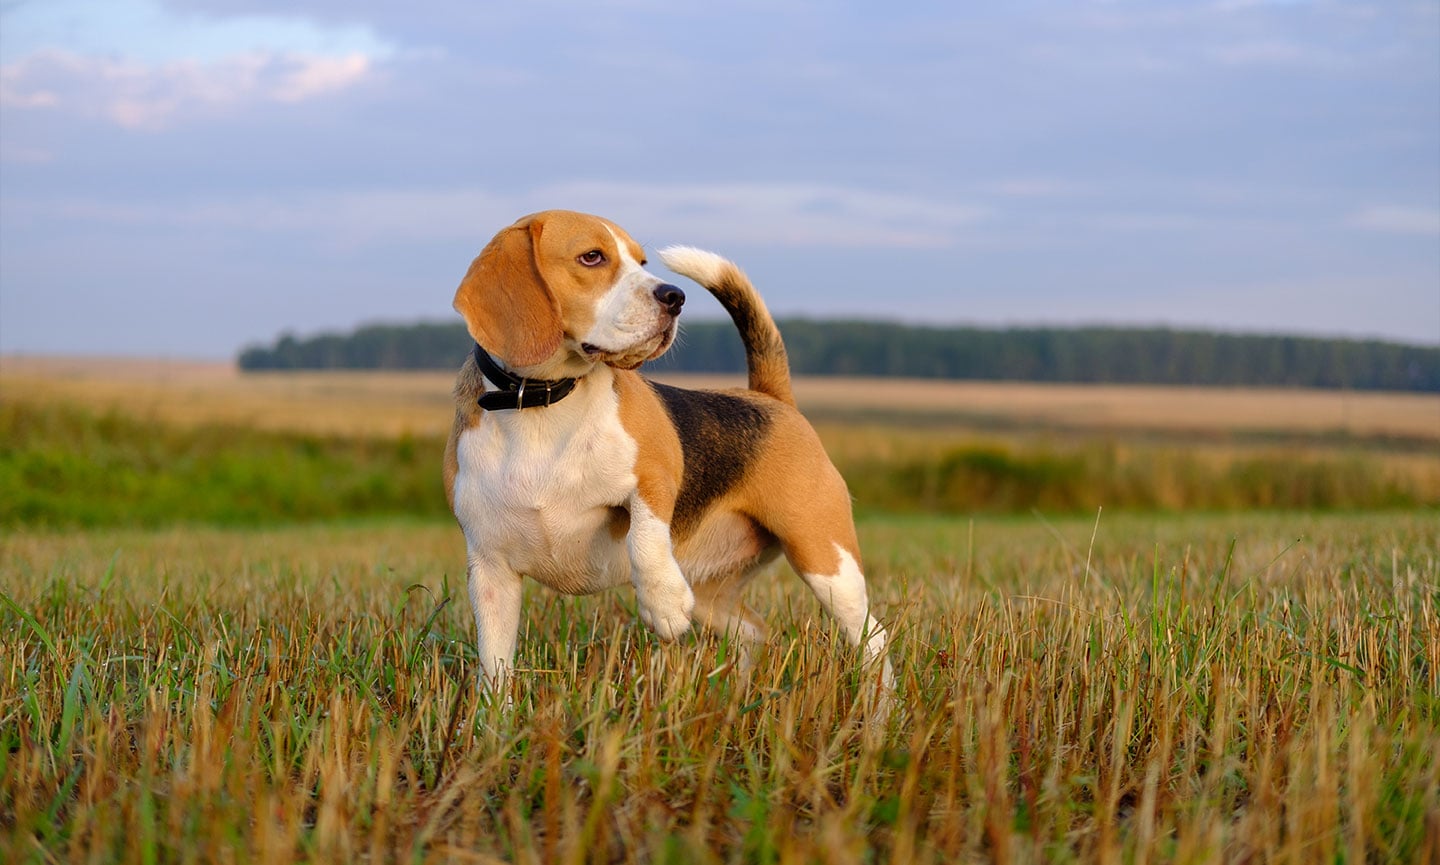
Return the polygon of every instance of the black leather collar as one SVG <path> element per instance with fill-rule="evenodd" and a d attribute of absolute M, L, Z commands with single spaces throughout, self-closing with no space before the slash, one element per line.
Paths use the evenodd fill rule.
<path fill-rule="evenodd" d="M 529 379 L 516 376 L 504 369 L 477 343 L 473 353 L 477 365 L 487 379 L 502 389 L 483 393 L 477 401 L 481 408 L 490 411 L 533 408 L 549 406 L 563 399 L 573 391 L 578 379 L 570 378 L 555 380 Z"/>

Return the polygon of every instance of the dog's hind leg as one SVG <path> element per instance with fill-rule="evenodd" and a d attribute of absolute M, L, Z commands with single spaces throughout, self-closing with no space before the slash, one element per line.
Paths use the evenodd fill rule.
<path fill-rule="evenodd" d="M 894 674 L 887 654 L 888 636 L 883 626 L 870 614 L 866 583 L 852 546 L 831 539 L 827 550 L 823 540 L 786 543 L 785 552 L 791 564 L 830 615 L 838 622 L 849 643 L 861 648 L 866 665 L 879 665 L 883 687 L 888 691 L 894 689 Z"/>
<path fill-rule="evenodd" d="M 828 461 L 817 464 L 810 471 L 792 473 L 793 482 L 785 497 L 776 496 L 764 525 L 779 539 L 786 557 L 829 614 L 836 619 L 849 643 L 862 649 L 867 667 L 878 668 L 885 691 L 893 690 L 894 676 L 887 653 L 888 633 L 870 613 L 867 586 L 859 562 L 859 547 L 850 506 L 850 498 L 843 479 Z"/>
<path fill-rule="evenodd" d="M 694 620 L 706 630 L 728 639 L 739 669 L 747 674 L 752 667 L 754 650 L 766 639 L 767 628 L 762 618 L 747 606 L 742 597 L 743 590 L 750 582 L 756 569 L 733 577 L 704 581 L 692 586 L 695 599 Z"/>

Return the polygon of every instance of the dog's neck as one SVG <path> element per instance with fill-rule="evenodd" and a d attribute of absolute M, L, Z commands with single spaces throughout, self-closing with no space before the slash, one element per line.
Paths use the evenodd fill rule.
<path fill-rule="evenodd" d="M 579 378 L 550 379 L 539 379 L 517 376 L 505 368 L 476 342 L 473 353 L 477 366 L 488 382 L 495 385 L 496 390 L 487 390 L 478 397 L 477 404 L 486 411 L 499 411 L 549 407 L 573 393 Z"/>

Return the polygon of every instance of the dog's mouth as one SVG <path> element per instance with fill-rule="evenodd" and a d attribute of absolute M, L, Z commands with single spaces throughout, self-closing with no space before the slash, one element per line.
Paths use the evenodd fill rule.
<path fill-rule="evenodd" d="M 656 348 L 646 359 L 646 361 L 655 359 L 659 357 L 673 345 L 678 329 L 678 325 L 677 320 L 672 320 L 660 334 L 660 341 Z"/>
<path fill-rule="evenodd" d="M 657 333 L 626 348 L 618 350 L 609 350 L 591 343 L 581 343 L 581 349 L 587 359 L 621 369 L 632 370 L 661 355 L 673 345 L 677 330 L 677 321 L 671 318 Z"/>

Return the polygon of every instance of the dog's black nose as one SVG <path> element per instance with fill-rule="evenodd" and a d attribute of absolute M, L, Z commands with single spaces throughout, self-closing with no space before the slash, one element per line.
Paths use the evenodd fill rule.
<path fill-rule="evenodd" d="M 685 294 L 680 288 L 670 284 L 660 284 L 653 291 L 653 295 L 662 306 L 672 315 L 678 315 L 685 301 Z"/>

